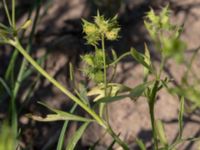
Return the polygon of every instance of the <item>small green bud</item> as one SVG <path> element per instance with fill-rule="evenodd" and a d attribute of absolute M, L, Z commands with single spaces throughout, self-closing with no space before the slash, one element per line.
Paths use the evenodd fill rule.
<path fill-rule="evenodd" d="M 110 31 L 107 31 L 105 34 L 105 35 L 107 39 L 112 41 L 117 39 L 118 37 L 119 28 L 117 28 Z"/>
<path fill-rule="evenodd" d="M 21 27 L 21 29 L 27 29 L 32 23 L 32 19 L 31 21 L 30 19 L 26 21 Z"/>
<path fill-rule="evenodd" d="M 84 29 L 83 27 L 84 32 L 88 35 L 94 34 L 98 32 L 98 30 L 95 24 L 89 23 L 91 24 L 88 24 L 84 25 Z"/>

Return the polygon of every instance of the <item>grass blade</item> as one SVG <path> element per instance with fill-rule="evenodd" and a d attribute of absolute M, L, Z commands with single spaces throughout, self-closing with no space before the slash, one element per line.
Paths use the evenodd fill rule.
<path fill-rule="evenodd" d="M 4 87 L 6 91 L 9 95 L 9 96 L 13 95 L 11 93 L 11 91 L 9 87 L 5 81 L 0 77 L 0 84 Z"/>
<path fill-rule="evenodd" d="M 66 120 L 63 125 L 59 138 L 56 150 L 62 150 L 64 139 L 65 133 L 69 122 L 70 121 Z M 74 104 L 70 111 L 70 113 L 73 113 L 75 110 L 77 106 L 77 104 Z"/>
<path fill-rule="evenodd" d="M 161 143 L 164 147 L 167 147 L 168 145 L 168 143 L 164 129 L 164 126 L 162 122 L 160 121 L 162 120 L 157 120 L 156 123 L 156 128 L 158 137 Z"/>
<path fill-rule="evenodd" d="M 108 103 L 121 100 L 126 97 L 129 97 L 129 95 L 123 95 L 119 96 L 109 96 L 101 98 L 96 102 L 98 103 Z"/>
<path fill-rule="evenodd" d="M 86 118 L 76 115 L 66 112 L 56 109 L 50 107 L 45 104 L 40 102 L 40 104 L 44 106 L 49 109 L 55 113 L 57 114 L 49 114 L 44 117 L 34 115 L 30 114 L 27 114 L 27 117 L 29 117 L 35 120 L 45 122 L 57 121 L 62 120 L 71 120 L 76 121 L 89 122 L 94 121 L 94 120 Z"/>
<path fill-rule="evenodd" d="M 89 122 L 87 122 L 83 124 L 75 133 L 69 141 L 67 146 L 66 149 L 67 150 L 74 150 L 74 149 L 82 135 L 89 124 Z"/>
<path fill-rule="evenodd" d="M 136 142 L 140 149 L 141 150 L 146 150 L 145 144 L 144 144 L 142 140 L 138 138 L 136 138 Z"/>

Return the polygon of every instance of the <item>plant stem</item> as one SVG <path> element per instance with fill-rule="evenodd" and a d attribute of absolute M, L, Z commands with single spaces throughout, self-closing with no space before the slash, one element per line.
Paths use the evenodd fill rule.
<path fill-rule="evenodd" d="M 128 145 L 127 147 L 126 143 L 123 142 L 114 132 L 110 126 L 109 126 L 107 130 L 108 132 L 120 146 L 125 150 L 129 150 Z"/>
<path fill-rule="evenodd" d="M 25 70 L 27 63 L 26 59 L 23 59 L 22 63 L 20 67 L 19 73 L 18 73 L 16 81 L 14 85 L 11 100 L 11 109 L 12 123 L 13 129 L 16 134 L 15 135 L 17 134 L 18 125 L 17 121 L 17 117 L 16 102 L 17 93 L 18 93 L 22 80 L 23 75 L 26 69 Z M 32 46 L 32 41 L 35 30 L 39 15 L 40 9 L 40 0 L 39 2 L 36 11 L 36 13 L 30 35 L 28 45 L 26 49 L 28 54 Z M 14 22 L 15 20 L 15 13 L 13 11 L 15 11 L 15 0 L 12 0 L 12 18 Z M 13 57 L 14 57 L 14 61 L 10 63 L 14 63 L 15 59 L 18 55 L 17 51 L 15 51 Z M 13 27 L 15 24 L 13 21 Z"/>
<path fill-rule="evenodd" d="M 104 63 L 104 83 L 105 89 L 104 87 L 105 91 L 104 89 L 105 93 L 105 96 L 107 96 L 107 73 L 106 62 L 106 58 L 105 45 L 105 39 L 103 33 L 102 36 L 101 41 L 102 45 L 103 57 L 104 61 L 103 59 Z"/>
<path fill-rule="evenodd" d="M 12 21 L 11 20 L 10 13 L 9 13 L 7 4 L 5 0 L 3 0 L 3 4 L 7 17 L 8 21 L 10 26 L 12 26 Z"/>
<path fill-rule="evenodd" d="M 122 59 L 127 56 L 131 55 L 131 52 L 127 52 L 125 53 L 120 56 L 115 60 L 111 63 L 108 65 L 110 66 L 114 65 L 120 61 Z"/>
<path fill-rule="evenodd" d="M 106 59 L 105 44 L 105 38 L 103 33 L 101 36 L 101 45 L 103 53 L 103 73 L 104 87 L 104 94 L 106 98 L 107 95 L 107 73 L 106 66 L 107 68 L 106 63 Z M 100 103 L 99 110 L 99 115 L 102 117 L 104 113 L 104 111 L 106 104 L 102 103 L 101 105 Z M 106 119 L 108 122 L 107 118 L 108 118 L 107 110 L 105 114 L 106 115 Z"/>
<path fill-rule="evenodd" d="M 40 67 L 26 51 L 21 45 L 18 39 L 19 38 L 15 38 L 15 40 L 10 40 L 9 43 L 17 49 L 19 50 L 19 51 L 34 68 L 40 73 L 50 82 L 56 87 L 60 90 L 67 96 L 81 107 L 93 117 L 100 125 L 106 129 L 107 127 L 105 123 L 102 118 L 101 118 L 91 109 L 79 99 L 75 96 L 62 85 L 58 82 L 52 77 L 43 69 Z"/>
<path fill-rule="evenodd" d="M 98 123 L 100 125 L 110 133 L 117 142 L 118 144 L 124 148 L 124 150 L 128 150 L 128 148 L 124 142 L 120 140 L 117 136 L 102 118 L 99 116 L 91 109 L 84 103 L 79 99 L 75 96 L 62 85 L 52 77 L 43 69 L 40 67 L 26 51 L 21 45 L 18 39 L 19 38 L 15 38 L 14 42 L 13 40 L 8 41 L 9 43 L 10 44 L 16 48 L 33 67 L 41 74 L 50 82 L 67 96 L 76 103 L 93 117 Z"/>
<path fill-rule="evenodd" d="M 152 130 L 153 138 L 154 150 L 158 150 L 158 146 L 157 135 L 155 125 L 154 111 L 154 107 L 156 98 L 157 88 L 158 90 L 159 81 L 155 81 L 151 94 L 149 97 L 149 109 L 151 122 Z"/>
<path fill-rule="evenodd" d="M 14 29 L 16 29 L 15 16 L 15 0 L 12 0 L 12 25 Z"/>

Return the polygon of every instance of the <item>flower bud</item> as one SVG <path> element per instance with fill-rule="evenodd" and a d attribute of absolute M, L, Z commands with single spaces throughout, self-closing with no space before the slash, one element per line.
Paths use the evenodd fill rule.
<path fill-rule="evenodd" d="M 105 35 L 107 39 L 112 41 L 117 39 L 118 37 L 119 28 L 115 28 L 117 29 L 114 29 L 105 33 Z"/>

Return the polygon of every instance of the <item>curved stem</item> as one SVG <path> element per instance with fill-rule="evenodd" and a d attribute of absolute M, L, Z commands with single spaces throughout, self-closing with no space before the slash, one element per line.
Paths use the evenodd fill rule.
<path fill-rule="evenodd" d="M 109 126 L 107 130 L 108 132 L 120 146 L 125 150 L 129 150 L 128 145 L 127 147 L 126 143 L 123 142 L 115 133 L 110 126 Z"/>
<path fill-rule="evenodd" d="M 91 109 L 79 99 L 75 96 L 62 85 L 52 77 L 42 68 L 41 68 L 25 50 L 21 45 L 18 39 L 16 37 L 15 40 L 10 40 L 9 43 L 15 47 L 15 48 L 19 50 L 19 51 L 27 60 L 35 69 L 39 72 L 50 82 L 55 86 L 67 96 L 81 107 L 93 117 L 102 127 L 107 128 L 107 127 L 105 123 L 102 118 L 101 118 Z"/>
<path fill-rule="evenodd" d="M 36 70 L 40 73 L 50 82 L 60 90 L 67 96 L 76 103 L 93 117 L 98 123 L 100 125 L 110 133 L 112 137 L 116 140 L 119 145 L 123 147 L 124 150 L 128 150 L 128 146 L 116 135 L 103 119 L 99 116 L 91 109 L 88 106 L 75 96 L 62 85 L 52 77 L 42 68 L 41 68 L 25 50 L 21 45 L 18 39 L 16 37 L 15 40 L 10 40 L 8 43 L 15 47 L 26 59 Z"/>
<path fill-rule="evenodd" d="M 120 60 L 129 55 L 131 55 L 131 53 L 129 52 L 127 52 L 123 54 L 114 61 L 108 65 L 110 66 L 114 65 L 120 61 Z"/>
<path fill-rule="evenodd" d="M 155 81 L 151 94 L 149 97 L 149 109 L 151 122 L 152 130 L 153 138 L 154 150 L 158 150 L 158 146 L 157 135 L 155 125 L 154 111 L 154 107 L 156 98 L 156 94 L 158 89 L 159 81 Z"/>

